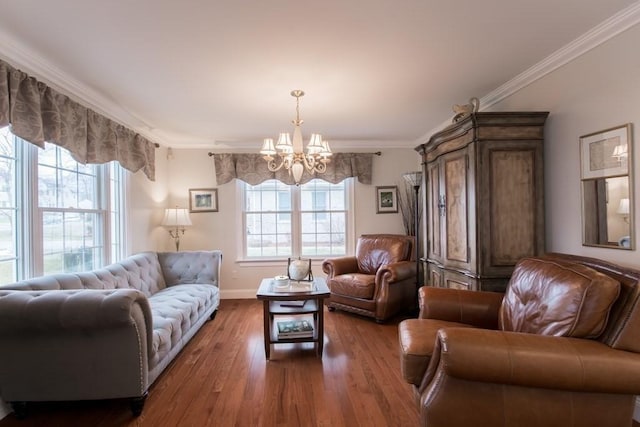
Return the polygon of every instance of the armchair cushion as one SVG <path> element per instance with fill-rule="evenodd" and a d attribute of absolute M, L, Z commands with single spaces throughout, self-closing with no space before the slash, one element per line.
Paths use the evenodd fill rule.
<path fill-rule="evenodd" d="M 375 275 L 356 273 L 346 274 L 335 277 L 331 283 L 331 291 L 336 294 L 365 299 L 372 299 L 374 294 L 375 286 Z"/>
<path fill-rule="evenodd" d="M 356 257 L 360 273 L 375 275 L 379 268 L 383 265 L 396 263 L 402 261 L 407 260 L 411 257 L 412 245 L 410 239 L 400 239 L 396 236 L 388 235 L 365 235 L 358 239 L 356 250 Z"/>
<path fill-rule="evenodd" d="M 584 265 L 540 259 L 525 258 L 517 264 L 508 286 L 500 312 L 500 326 L 503 331 L 523 332 L 544 335 L 563 336 L 581 338 L 594 338 L 601 334 L 606 325 L 610 310 L 620 291 L 620 283 L 612 278 Z"/>

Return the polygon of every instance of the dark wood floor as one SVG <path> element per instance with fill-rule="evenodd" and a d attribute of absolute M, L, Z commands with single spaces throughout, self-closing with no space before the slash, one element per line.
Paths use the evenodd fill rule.
<path fill-rule="evenodd" d="M 341 312 L 325 312 L 325 347 L 322 359 L 316 357 L 311 343 L 280 344 L 273 347 L 270 361 L 265 360 L 262 331 L 262 304 L 256 300 L 222 300 L 216 320 L 206 323 L 151 388 L 143 414 L 133 419 L 127 401 L 108 401 L 73 403 L 42 403 L 30 405 L 27 420 L 16 420 L 12 414 L 0 421 L 0 427 L 59 426 L 298 426 L 417 426 L 419 413 L 413 401 L 411 387 L 402 380 L 399 368 L 397 325 L 399 319 L 382 326 L 371 320 Z"/>

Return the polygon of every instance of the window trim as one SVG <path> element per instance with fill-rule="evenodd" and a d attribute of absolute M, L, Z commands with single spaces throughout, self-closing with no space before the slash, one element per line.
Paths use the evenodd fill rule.
<path fill-rule="evenodd" d="M 245 193 L 244 189 L 245 183 L 236 178 L 236 194 L 235 207 L 237 211 L 235 228 L 236 232 L 236 241 L 240 243 L 236 247 L 236 257 L 235 262 L 246 266 L 282 266 L 283 261 L 286 261 L 288 257 L 277 257 L 249 258 L 245 256 L 246 236 L 244 230 L 246 230 L 245 215 L 243 214 Z M 346 197 L 346 207 L 345 222 L 346 229 L 345 236 L 346 240 L 345 249 L 346 253 L 344 257 L 354 253 L 355 241 L 355 178 L 347 178 L 345 187 Z M 299 223 L 297 229 L 294 224 L 300 222 L 300 215 L 292 215 L 292 229 L 293 239 L 302 239 L 296 235 L 302 231 Z M 327 258 L 324 254 L 320 256 L 305 256 L 305 258 L 310 258 L 314 264 Z M 299 192 L 294 192 L 292 203 L 297 207 L 295 198 L 300 196 Z M 300 211 L 291 210 L 294 212 L 300 213 Z M 291 256 L 299 256 L 295 254 Z"/>
<path fill-rule="evenodd" d="M 55 207 L 39 207 L 39 158 L 40 148 L 12 134 L 10 136 L 14 138 L 15 160 L 15 170 L 14 201 L 16 210 L 15 239 L 15 281 L 24 280 L 44 274 L 44 257 L 43 212 L 73 212 L 97 214 L 100 227 L 99 239 L 101 251 L 96 268 L 107 265 L 115 261 L 113 256 L 111 219 L 112 209 L 110 195 L 112 181 L 111 172 L 113 166 L 109 163 L 96 165 L 96 197 L 99 204 L 99 208 L 76 208 L 70 209 Z M 120 259 L 125 256 L 129 247 L 129 237 L 127 229 L 128 174 L 119 166 L 120 192 L 116 197 L 120 197 L 120 209 L 118 213 L 122 226 L 120 232 L 120 242 L 116 258 Z"/>

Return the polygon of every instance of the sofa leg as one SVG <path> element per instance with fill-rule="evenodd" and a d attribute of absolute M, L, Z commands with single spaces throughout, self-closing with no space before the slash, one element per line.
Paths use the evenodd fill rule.
<path fill-rule="evenodd" d="M 10 402 L 10 404 L 13 410 L 14 414 L 17 419 L 22 419 L 26 418 L 27 412 L 27 402 L 23 401 L 17 401 L 15 402 Z"/>
<path fill-rule="evenodd" d="M 130 402 L 131 410 L 134 417 L 137 417 L 141 415 L 146 399 L 148 395 L 148 392 L 146 392 L 141 396 L 132 398 Z"/>
<path fill-rule="evenodd" d="M 211 321 L 215 319 L 217 312 L 217 310 L 216 310 L 210 315 L 209 320 Z"/>

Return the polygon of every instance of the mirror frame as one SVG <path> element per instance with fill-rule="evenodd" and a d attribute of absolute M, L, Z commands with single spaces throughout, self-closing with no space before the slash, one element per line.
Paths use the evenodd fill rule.
<path fill-rule="evenodd" d="M 628 123 L 623 125 L 584 135 L 580 136 L 580 155 L 581 177 L 580 186 L 581 196 L 582 242 L 583 246 L 590 246 L 626 250 L 635 250 L 635 226 L 633 172 L 633 151 L 632 124 Z M 607 243 L 607 244 L 587 242 L 586 214 L 587 208 L 585 194 L 585 183 L 599 179 L 627 177 L 628 185 L 629 211 L 627 219 L 629 230 L 629 246 L 625 247 L 620 244 Z M 626 145 L 626 151 L 617 149 Z M 598 167 L 592 168 L 595 163 L 599 163 Z M 617 160 L 607 162 L 607 158 Z M 608 203 L 608 188 L 606 190 Z M 608 184 L 605 180 L 605 189 Z"/>

